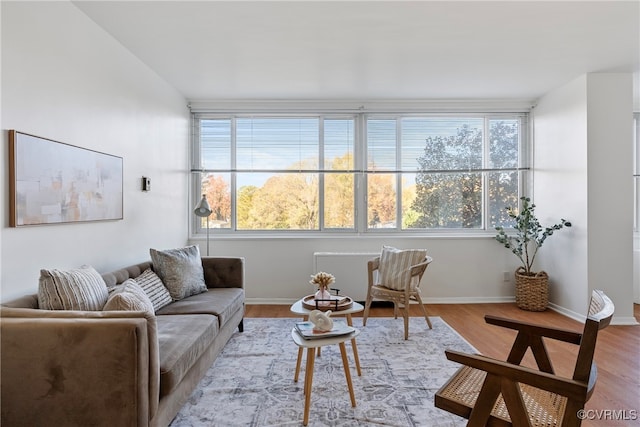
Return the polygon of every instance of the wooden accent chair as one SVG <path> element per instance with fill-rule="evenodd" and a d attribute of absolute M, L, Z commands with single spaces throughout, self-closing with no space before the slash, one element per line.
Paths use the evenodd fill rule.
<path fill-rule="evenodd" d="M 577 414 L 592 395 L 596 380 L 597 370 L 593 359 L 598 332 L 609 324 L 614 312 L 614 304 L 602 291 L 593 290 L 589 310 L 582 334 L 570 331 L 551 328 L 485 315 L 487 323 L 516 330 L 518 333 L 506 363 L 480 355 L 470 355 L 453 351 L 445 351 L 449 360 L 465 364 L 435 395 L 435 406 L 468 419 L 468 426 L 580 426 L 581 420 Z M 543 337 L 580 345 L 572 379 L 556 376 L 543 341 Z M 531 348 L 539 370 L 519 366 L 527 348 Z"/>
<path fill-rule="evenodd" d="M 423 261 L 410 267 L 410 278 L 406 282 L 402 290 L 392 289 L 378 282 L 379 278 L 376 272 L 380 267 L 381 256 L 368 261 L 367 265 L 368 271 L 368 288 L 363 317 L 363 326 L 366 326 L 366 322 L 368 317 L 371 304 L 374 298 L 376 299 L 393 302 L 394 306 L 394 316 L 397 320 L 398 314 L 398 308 L 402 308 L 402 313 L 404 320 L 404 339 L 407 340 L 409 333 L 409 305 L 412 300 L 417 301 L 422 309 L 426 321 L 430 329 L 432 328 L 426 309 L 421 298 L 419 285 L 427 267 L 434 260 L 430 257 L 426 256 Z"/>

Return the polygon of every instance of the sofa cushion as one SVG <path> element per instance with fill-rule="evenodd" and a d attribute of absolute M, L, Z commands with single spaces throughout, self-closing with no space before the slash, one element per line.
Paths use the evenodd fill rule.
<path fill-rule="evenodd" d="M 134 279 L 144 291 L 151 301 L 156 312 L 172 302 L 172 297 L 158 275 L 150 269 L 146 269 L 143 273 Z"/>
<path fill-rule="evenodd" d="M 194 364 L 205 352 L 213 342 L 218 333 L 218 322 L 215 316 L 204 314 L 202 315 L 183 315 L 157 316 L 157 331 L 160 359 L 160 397 L 164 396 L 170 393 L 180 382 Z"/>
<path fill-rule="evenodd" d="M 115 310 L 138 311 L 142 311 L 147 313 L 153 315 L 155 311 L 152 302 L 142 288 L 138 285 L 134 279 L 127 279 L 125 282 L 112 288 L 107 301 L 103 308 L 103 311 Z"/>
<path fill-rule="evenodd" d="M 38 302 L 39 308 L 47 310 L 78 310 L 97 311 L 102 309 L 108 298 L 108 290 L 103 278 L 92 266 L 84 266 L 78 269 L 63 270 L 51 269 L 52 270 L 42 269 L 40 273 L 38 296 Z"/>
<path fill-rule="evenodd" d="M 204 292 L 208 289 L 204 280 L 204 274 L 198 246 L 193 245 L 188 247 L 161 251 L 154 249 L 150 249 L 150 253 L 155 271 L 161 279 L 175 302 L 186 297 Z"/>
<path fill-rule="evenodd" d="M 210 289 L 206 292 L 186 298 L 180 301 L 174 302 L 157 312 L 158 315 L 191 314 L 211 314 L 219 317 L 219 326 L 222 327 L 238 310 L 242 309 L 244 302 L 244 290 L 240 288 L 217 288 L 215 289 Z"/>
<path fill-rule="evenodd" d="M 383 246 L 379 265 L 380 281 L 381 285 L 394 290 L 404 290 L 411 279 L 411 267 L 425 260 L 427 251 L 423 249 L 409 249 L 403 250 L 388 246 Z"/>

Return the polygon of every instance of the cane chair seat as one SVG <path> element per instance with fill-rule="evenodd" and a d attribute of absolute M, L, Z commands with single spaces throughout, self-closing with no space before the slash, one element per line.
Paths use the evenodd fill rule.
<path fill-rule="evenodd" d="M 544 427 L 560 425 L 567 403 L 566 397 L 530 386 L 526 384 L 519 384 L 521 394 L 529 414 L 531 427 Z M 473 408 L 475 405 L 486 377 L 486 372 L 466 366 L 463 366 L 443 389 L 441 396 L 449 400 L 452 405 L 459 404 L 459 410 L 463 412 L 467 408 Z M 495 425 L 512 425 L 512 421 L 502 395 L 500 395 L 490 411 Z"/>

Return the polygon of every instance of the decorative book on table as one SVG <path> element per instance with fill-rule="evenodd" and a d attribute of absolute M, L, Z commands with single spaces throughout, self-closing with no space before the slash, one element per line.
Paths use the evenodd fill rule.
<path fill-rule="evenodd" d="M 356 330 L 351 326 L 347 325 L 346 321 L 342 319 L 338 319 L 333 321 L 333 328 L 329 331 L 325 331 L 315 330 L 313 323 L 309 321 L 298 322 L 294 325 L 297 331 L 304 339 L 312 339 L 325 338 L 349 334 Z"/>

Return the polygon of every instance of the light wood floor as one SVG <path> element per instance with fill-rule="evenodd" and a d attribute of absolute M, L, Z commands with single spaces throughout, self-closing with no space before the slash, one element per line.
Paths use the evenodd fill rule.
<path fill-rule="evenodd" d="M 608 420 L 585 420 L 582 425 L 587 427 L 604 426 L 640 426 L 640 326 L 610 326 L 599 333 L 595 357 L 599 373 L 595 392 L 585 408 L 593 412 L 610 410 L 614 411 L 625 410 L 630 419 L 634 413 L 636 419 L 614 420 L 610 414 Z M 499 327 L 485 324 L 484 315 L 488 314 L 527 321 L 581 332 L 582 324 L 553 311 L 531 312 L 520 310 L 513 302 L 499 304 L 448 304 L 426 305 L 429 316 L 439 316 L 457 331 L 482 354 L 505 360 L 515 336 L 515 332 Z M 547 346 L 556 374 L 571 377 L 577 351 L 577 346 L 547 340 Z M 246 305 L 246 317 L 257 318 L 293 317 L 289 310 L 289 306 L 279 305 Z M 383 317 L 393 317 L 393 308 L 372 308 L 370 316 Z M 421 317 L 420 308 L 414 305 L 410 309 L 411 316 Z M 633 309 L 636 317 L 640 322 L 640 306 L 636 304 Z M 533 366 L 533 359 L 530 352 L 525 359 L 525 364 Z M 402 319 L 398 318 L 398 335 L 403 333 Z M 360 320 L 356 319 L 353 326 L 361 326 Z M 361 318 L 361 313 L 353 316 Z"/>

